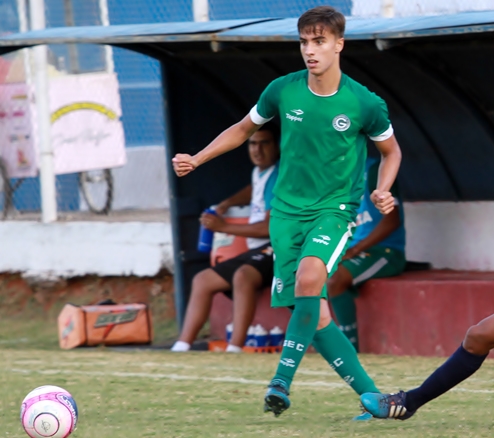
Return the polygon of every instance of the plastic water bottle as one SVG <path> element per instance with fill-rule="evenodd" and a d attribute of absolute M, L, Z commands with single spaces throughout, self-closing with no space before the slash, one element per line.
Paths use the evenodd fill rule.
<path fill-rule="evenodd" d="M 280 327 L 276 326 L 274 328 L 269 331 L 269 345 L 272 346 L 282 346 L 283 344 L 284 339 L 285 335 L 283 331 Z"/>
<path fill-rule="evenodd" d="M 201 252 L 207 253 L 211 253 L 214 232 L 208 229 L 201 225 L 199 235 L 197 250 Z M 211 207 L 204 211 L 205 213 L 214 214 L 216 215 L 216 211 Z"/>
<path fill-rule="evenodd" d="M 230 323 L 226 325 L 226 340 L 229 344 L 230 342 L 233 330 L 233 323 Z"/>
<path fill-rule="evenodd" d="M 268 345 L 268 331 L 261 325 L 259 324 L 255 326 L 254 332 L 254 336 L 255 342 L 257 347 L 264 347 Z"/>
<path fill-rule="evenodd" d="M 255 328 L 254 326 L 250 326 L 247 332 L 247 338 L 246 336 L 245 346 L 255 347 L 256 345 L 255 332 Z"/>

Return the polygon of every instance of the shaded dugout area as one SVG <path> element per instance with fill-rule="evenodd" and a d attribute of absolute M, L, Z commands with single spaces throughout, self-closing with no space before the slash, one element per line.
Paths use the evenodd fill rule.
<path fill-rule="evenodd" d="M 346 73 L 387 100 L 396 135 L 405 154 L 399 177 L 405 201 L 469 201 L 494 199 L 494 89 L 491 83 L 494 76 L 494 11 L 433 17 L 418 17 L 395 19 L 348 19 L 346 44 L 342 57 L 342 68 Z M 162 64 L 166 100 L 167 150 L 169 159 L 177 152 L 195 154 L 220 132 L 246 115 L 266 85 L 279 76 L 304 68 L 299 51 L 295 18 L 223 21 L 203 23 L 170 23 L 146 25 L 72 28 L 55 28 L 0 38 L 0 54 L 37 44 L 77 42 L 109 44 L 137 51 L 159 59 Z M 198 232 L 197 218 L 203 209 L 219 201 L 248 183 L 251 170 L 246 148 L 242 147 L 203 166 L 189 176 L 177 180 L 169 167 L 172 217 L 174 227 L 176 296 L 179 322 L 184 311 L 192 275 L 209 264 L 207 258 L 195 250 Z"/>

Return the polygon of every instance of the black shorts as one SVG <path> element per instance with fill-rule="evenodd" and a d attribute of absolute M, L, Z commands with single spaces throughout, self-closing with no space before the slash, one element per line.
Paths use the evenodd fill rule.
<path fill-rule="evenodd" d="M 271 286 L 273 275 L 273 252 L 270 242 L 257 248 L 248 251 L 241 254 L 236 257 L 227 260 L 216 265 L 210 268 L 213 270 L 231 285 L 233 281 L 233 276 L 237 269 L 244 265 L 249 265 L 258 270 L 262 277 L 262 287 Z M 231 290 L 224 291 L 225 295 L 231 298 L 232 294 Z"/>

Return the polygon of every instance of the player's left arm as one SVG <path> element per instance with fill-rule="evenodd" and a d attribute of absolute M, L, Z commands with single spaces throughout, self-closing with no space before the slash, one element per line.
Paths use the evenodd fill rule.
<path fill-rule="evenodd" d="M 371 195 L 371 200 L 382 214 L 389 214 L 394 208 L 394 199 L 391 193 L 391 188 L 397 176 L 401 161 L 402 156 L 400 147 L 393 133 L 389 138 L 381 141 L 373 141 L 381 154 L 381 162 L 379 168 L 377 184 L 376 190 L 373 191 Z"/>

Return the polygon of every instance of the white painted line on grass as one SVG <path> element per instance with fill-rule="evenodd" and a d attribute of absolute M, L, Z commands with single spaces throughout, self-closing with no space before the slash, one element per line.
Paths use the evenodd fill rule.
<path fill-rule="evenodd" d="M 250 385 L 266 385 L 268 381 L 262 380 L 255 380 L 232 376 L 214 377 L 191 375 L 165 374 L 157 373 L 112 372 L 94 371 L 66 370 L 57 370 L 59 369 L 44 370 L 10 369 L 12 373 L 51 375 L 63 374 L 72 375 L 74 374 L 97 377 L 117 377 L 128 378 L 165 379 L 179 381 L 203 381 L 223 383 L 234 383 Z M 336 389 L 346 388 L 348 385 L 343 383 L 316 381 L 311 382 L 303 381 L 297 381 L 293 384 L 297 386 Z M 454 388 L 451 391 L 474 393 L 494 394 L 494 390 L 482 389 Z"/>
<path fill-rule="evenodd" d="M 219 377 L 214 377 L 187 375 L 172 374 L 150 373 L 118 372 L 89 371 L 71 370 L 60 370 L 56 369 L 48 370 L 37 370 L 15 369 L 10 369 L 12 373 L 51 375 L 63 374 L 72 375 L 74 374 L 97 377 L 112 377 L 158 379 L 193 381 L 204 381 L 224 383 L 234 383 L 252 385 L 261 385 L 266 386 L 268 382 L 265 380 L 257 380 L 247 379 L 240 377 L 227 376 Z M 294 382 L 294 386 L 317 387 L 321 387 L 334 389 L 345 388 L 349 385 L 345 383 L 324 382 L 320 381 L 310 382 Z"/>

